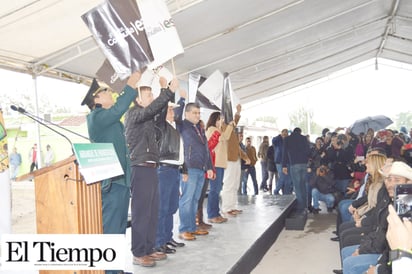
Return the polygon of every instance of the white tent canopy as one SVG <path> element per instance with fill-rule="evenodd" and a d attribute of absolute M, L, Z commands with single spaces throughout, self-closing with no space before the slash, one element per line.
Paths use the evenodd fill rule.
<path fill-rule="evenodd" d="M 290 89 L 320 78 L 339 70 L 372 58 L 384 58 L 412 64 L 412 1 L 404 0 L 227 0 L 166 0 L 185 49 L 185 53 L 175 58 L 176 75 L 185 81 L 189 72 L 196 72 L 206 77 L 218 70 L 230 73 L 233 88 L 243 104 Z M 0 67 L 33 74 L 55 77 L 88 84 L 105 59 L 80 16 L 103 1 L 101 0 L 20 0 L 16 1 L 3 1 L 0 13 Z"/>

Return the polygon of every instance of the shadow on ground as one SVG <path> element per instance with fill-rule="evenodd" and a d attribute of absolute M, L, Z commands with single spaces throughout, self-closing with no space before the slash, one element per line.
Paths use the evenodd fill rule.
<path fill-rule="evenodd" d="M 308 217 L 306 225 L 305 230 L 308 233 L 321 233 L 325 231 L 330 228 L 332 223 L 336 222 L 336 214 L 332 213 L 327 213 L 325 214 L 319 214 L 315 215 L 311 214 Z"/>

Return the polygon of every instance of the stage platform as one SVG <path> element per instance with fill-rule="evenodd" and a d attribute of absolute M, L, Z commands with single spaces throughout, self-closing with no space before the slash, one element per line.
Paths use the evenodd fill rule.
<path fill-rule="evenodd" d="M 196 241 L 184 241 L 187 246 L 177 249 L 177 253 L 169 255 L 167 260 L 158 262 L 154 268 L 147 268 L 133 265 L 130 244 L 131 237 L 129 228 L 126 235 L 129 242 L 125 252 L 127 256 L 125 270 L 134 273 L 152 273 L 194 274 L 208 273 L 213 274 L 228 273 L 239 274 L 251 272 L 273 244 L 284 227 L 285 221 L 295 202 L 295 195 L 276 196 L 265 193 L 257 196 L 239 196 L 239 208 L 244 212 L 236 217 L 229 217 L 228 222 L 221 224 L 214 224 L 208 236 L 198 236 Z M 35 233 L 34 188 L 32 181 L 13 183 L 13 233 Z M 176 213 L 174 231 L 176 241 L 183 241 L 178 238 L 179 219 Z M 37 274 L 39 271 L 20 271 L 12 272 L 0 270 L 0 274 L 12 273 L 27 274 Z M 206 198 L 205 207 L 207 202 Z"/>
<path fill-rule="evenodd" d="M 295 196 L 291 195 L 277 196 L 266 194 L 254 196 L 239 196 L 239 208 L 244 212 L 236 217 L 230 217 L 227 223 L 219 224 L 213 224 L 213 228 L 209 231 L 209 235 L 205 236 L 197 236 L 196 241 L 185 241 L 186 247 L 178 248 L 175 254 L 168 255 L 168 259 L 157 263 L 156 267 L 148 268 L 133 265 L 132 260 L 132 255 L 130 251 L 130 244 L 127 248 L 126 271 L 143 274 L 146 273 L 177 273 L 182 274 L 205 273 L 215 274 L 218 273 L 231 273 L 235 274 L 250 273 L 259 262 L 266 252 L 273 244 L 284 227 L 285 221 L 295 202 Z M 181 241 L 178 237 L 178 219 L 175 218 L 174 234 L 176 240 Z M 127 238 L 130 239 L 130 229 L 127 230 Z"/>

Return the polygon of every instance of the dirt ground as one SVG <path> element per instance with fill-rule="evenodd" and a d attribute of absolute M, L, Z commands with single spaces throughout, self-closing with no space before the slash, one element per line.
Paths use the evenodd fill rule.
<path fill-rule="evenodd" d="M 23 181 L 19 182 L 12 182 L 12 233 L 24 234 L 25 233 L 36 233 L 36 223 L 35 206 L 34 183 L 31 181 Z"/>

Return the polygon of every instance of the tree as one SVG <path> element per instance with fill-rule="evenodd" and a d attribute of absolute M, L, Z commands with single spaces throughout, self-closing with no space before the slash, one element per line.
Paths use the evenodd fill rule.
<path fill-rule="evenodd" d="M 262 116 L 264 117 L 260 117 L 255 120 L 258 121 L 263 121 L 261 122 L 276 124 L 277 122 L 277 118 L 273 116 Z"/>
<path fill-rule="evenodd" d="M 400 112 L 402 113 L 398 113 L 396 116 L 395 122 L 396 128 L 397 129 L 399 130 L 401 126 L 405 126 L 407 129 L 412 128 L 412 113 L 410 112 Z"/>
<path fill-rule="evenodd" d="M 300 107 L 299 109 L 289 115 L 290 124 L 292 128 L 291 129 L 298 127 L 302 129 L 302 132 L 308 134 L 308 133 L 319 132 L 321 131 L 321 126 L 314 122 L 313 117 L 313 111 L 311 110 L 307 110 L 303 107 Z M 308 128 L 308 120 L 310 124 L 310 131 Z"/>

